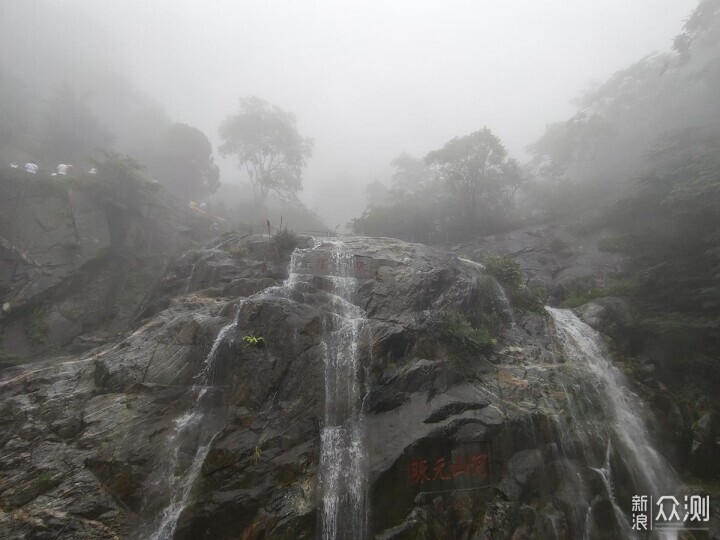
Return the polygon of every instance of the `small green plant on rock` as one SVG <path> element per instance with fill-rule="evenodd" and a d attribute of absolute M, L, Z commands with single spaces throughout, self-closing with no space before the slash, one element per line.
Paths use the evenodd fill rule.
<path fill-rule="evenodd" d="M 24 328 L 25 333 L 32 345 L 38 345 L 43 344 L 46 340 L 48 329 L 44 319 L 45 317 L 45 310 L 42 306 L 38 306 L 33 311 Z"/>
<path fill-rule="evenodd" d="M 254 335 L 246 335 L 241 339 L 246 343 L 251 346 L 258 347 L 258 348 L 263 347 L 267 344 L 263 337 Z"/>
<path fill-rule="evenodd" d="M 520 263 L 512 258 L 497 256 L 490 256 L 483 259 L 487 274 L 494 277 L 504 288 L 515 311 L 520 313 L 539 312 L 543 308 L 546 292 L 537 286 L 523 284 L 523 276 Z M 490 283 L 478 281 L 478 286 L 487 290 L 493 287 Z M 497 305 L 497 297 L 493 303 Z M 498 306 L 494 305 L 495 311 Z"/>
<path fill-rule="evenodd" d="M 37 479 L 39 483 L 44 484 L 50 483 L 53 479 L 51 474 L 47 471 L 41 471 L 38 476 Z"/>
<path fill-rule="evenodd" d="M 547 295 L 545 291 L 541 288 L 533 285 L 527 285 L 511 291 L 511 298 L 513 306 L 515 310 L 522 313 L 527 312 L 541 312 L 543 308 L 545 299 Z"/>
<path fill-rule="evenodd" d="M 474 328 L 471 322 L 461 313 L 454 311 L 450 311 L 443 314 L 443 321 L 442 334 L 452 345 L 461 350 L 467 352 L 481 352 L 496 344 L 497 340 L 491 336 L 487 329 L 483 326 L 479 329 Z"/>
<path fill-rule="evenodd" d="M 616 280 L 610 281 L 602 285 L 593 280 L 589 282 L 578 284 L 570 291 L 566 295 L 561 304 L 561 307 L 570 308 L 576 308 L 597 298 L 608 296 L 627 296 L 633 293 L 633 283 L 623 280 Z"/>
<path fill-rule="evenodd" d="M 286 252 L 294 250 L 299 243 L 297 235 L 292 231 L 286 228 L 279 229 L 273 236 L 274 243 L 279 252 Z"/>
<path fill-rule="evenodd" d="M 482 259 L 487 273 L 493 276 L 504 285 L 514 289 L 519 289 L 522 285 L 522 270 L 519 262 L 511 258 L 498 256 L 489 256 Z"/>

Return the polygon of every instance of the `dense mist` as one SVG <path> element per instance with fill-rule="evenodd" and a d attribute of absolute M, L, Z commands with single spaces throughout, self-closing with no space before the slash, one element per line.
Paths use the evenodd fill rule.
<path fill-rule="evenodd" d="M 0 538 L 17 539 L 281 540 L 622 539 L 705 540 L 720 536 L 720 0 L 446 1 L 0 0 Z"/>
<path fill-rule="evenodd" d="M 316 211 L 331 229 L 345 224 L 364 210 L 365 185 L 377 180 L 388 183 L 393 170 L 389 163 L 403 151 L 421 157 L 451 139 L 488 126 L 521 163 L 527 160 L 526 146 L 538 140 L 546 125 L 574 115 L 572 100 L 620 69 L 655 51 L 666 52 L 695 5 L 695 0 L 579 3 L 522 1 L 510 4 L 478 2 L 394 2 L 389 5 L 357 2 L 212 2 L 89 2 L 64 0 L 55 2 L 8 0 L 1 5 L 2 77 L 27 86 L 40 103 L 63 82 L 75 88 L 115 136 L 118 147 L 141 155 L 150 124 L 149 114 L 198 127 L 218 149 L 218 127 L 225 117 L 236 112 L 240 98 L 256 95 L 296 115 L 300 133 L 315 140 L 313 156 L 308 161 L 301 200 Z M 232 186 L 247 180 L 231 158 L 220 159 L 221 183 Z"/>

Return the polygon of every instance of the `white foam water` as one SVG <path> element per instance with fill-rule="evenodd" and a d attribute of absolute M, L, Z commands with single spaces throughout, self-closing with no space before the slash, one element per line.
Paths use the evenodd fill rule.
<path fill-rule="evenodd" d="M 502 304 L 502 308 L 508 321 L 513 325 L 516 323 L 514 309 L 507 293 L 505 289 L 499 281 L 494 276 L 489 276 L 492 280 L 497 292 L 498 298 Z M 464 258 L 458 258 L 458 260 L 478 271 L 484 273 L 486 269 L 485 265 L 476 261 Z"/>
<path fill-rule="evenodd" d="M 222 346 L 231 344 L 244 305 L 248 299 L 242 299 L 238 305 L 232 322 L 224 326 L 218 333 L 204 362 L 195 380 L 193 390 L 198 393 L 192 407 L 175 421 L 172 432 L 166 442 L 169 457 L 163 466 L 165 477 L 162 482 L 168 486 L 170 497 L 170 503 L 163 509 L 157 525 L 149 536 L 150 540 L 171 540 L 174 535 L 180 515 L 190 502 L 193 487 L 197 479 L 217 432 L 212 430 L 212 422 L 208 422 L 208 418 L 214 412 L 207 393 L 217 384 L 217 362 Z M 256 300 L 269 295 L 289 296 L 298 282 L 300 277 L 299 268 L 302 250 L 296 249 L 291 256 L 289 275 L 282 285 L 268 288 L 250 297 Z"/>
<path fill-rule="evenodd" d="M 208 391 L 216 382 L 216 365 L 220 346 L 228 340 L 237 325 L 243 302 L 238 305 L 233 321 L 219 331 L 199 373 L 196 377 L 197 385 L 192 388 L 198 393 L 191 408 L 175 420 L 172 433 L 166 442 L 169 453 L 169 458 L 165 465 L 170 501 L 162 512 L 159 523 L 149 537 L 152 540 L 172 540 L 178 519 L 190 500 L 191 491 L 211 446 L 212 441 L 216 434 L 209 430 L 205 424 L 206 416 L 210 411 L 206 397 Z M 193 456 L 188 466 L 187 459 L 189 455 Z"/>
<path fill-rule="evenodd" d="M 655 449 L 646 423 L 653 418 L 638 395 L 630 390 L 623 374 L 615 367 L 600 335 L 569 310 L 545 307 L 552 319 L 556 337 L 569 368 L 558 372 L 559 382 L 565 390 L 569 414 L 573 421 L 568 427 L 559 429 L 563 450 L 583 457 L 583 461 L 600 477 L 617 522 L 617 528 L 625 538 L 636 538 L 626 515 L 632 508 L 621 508 L 615 496 L 616 473 L 611 466 L 613 454 L 617 456 L 631 476 L 631 483 L 639 495 L 652 495 L 656 501 L 659 496 L 674 494 L 679 486 L 677 475 L 670 464 Z M 577 500 L 589 508 L 593 501 L 583 500 L 585 488 L 578 484 Z M 661 531 L 658 536 L 669 540 L 678 537 L 675 531 Z M 587 515 L 584 534 L 588 537 L 591 518 Z M 595 468 L 592 463 L 599 463 Z"/>
<path fill-rule="evenodd" d="M 320 476 L 323 503 L 321 533 L 322 540 L 364 540 L 368 535 L 368 517 L 367 472 L 365 442 L 365 426 L 361 406 L 363 395 L 361 380 L 362 364 L 360 360 L 361 348 L 366 331 L 367 321 L 362 310 L 352 303 L 358 284 L 353 275 L 353 257 L 346 250 L 342 241 L 330 241 L 332 248 L 328 280 L 332 283 L 333 304 L 335 313 L 326 321 L 322 341 L 325 383 L 325 415 L 321 433 Z"/>

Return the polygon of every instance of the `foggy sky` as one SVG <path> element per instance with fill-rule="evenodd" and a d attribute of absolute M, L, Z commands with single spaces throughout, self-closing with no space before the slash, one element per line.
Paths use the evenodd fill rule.
<path fill-rule="evenodd" d="M 391 171 L 388 163 L 403 150 L 421 157 L 452 138 L 488 126 L 517 158 L 525 158 L 524 148 L 540 136 L 546 124 L 567 118 L 575 111 L 570 101 L 584 89 L 653 51 L 667 51 L 698 0 L 559 0 L 375 1 L 99 0 L 0 0 L 0 17 L 21 5 L 24 13 L 35 11 L 39 19 L 44 7 L 65 8 L 74 14 L 52 36 L 60 47 L 64 35 L 83 33 L 99 36 L 95 50 L 87 51 L 88 58 L 112 58 L 109 68 L 127 72 L 136 86 L 163 104 L 172 119 L 199 127 L 218 146 L 217 128 L 224 117 L 237 112 L 239 97 L 257 95 L 297 115 L 299 132 L 315 139 L 314 154 L 305 173 L 304 203 L 317 210 L 332 228 L 359 214 L 364 206 L 364 185 L 375 179 L 387 180 Z M 223 183 L 241 180 L 232 160 L 220 160 Z M 32 18 L 21 22 L 32 36 Z"/>

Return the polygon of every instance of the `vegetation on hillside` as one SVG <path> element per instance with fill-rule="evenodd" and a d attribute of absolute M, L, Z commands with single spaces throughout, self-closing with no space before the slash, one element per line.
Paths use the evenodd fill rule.
<path fill-rule="evenodd" d="M 453 138 L 440 149 L 430 152 L 423 161 L 403 153 L 391 163 L 395 169 L 391 185 L 384 198 L 375 198 L 362 215 L 350 222 L 353 232 L 367 235 L 392 236 L 407 240 L 434 243 L 462 240 L 503 230 L 511 224 L 514 197 L 523 180 L 523 175 L 517 162 L 509 157 L 500 140 L 487 127 L 465 136 Z"/>
<path fill-rule="evenodd" d="M 695 130 L 687 130 L 663 138 L 651 152 L 649 168 L 638 177 L 635 195 L 608 209 L 606 223 L 618 232 L 615 248 L 629 257 L 628 273 L 631 277 L 627 291 L 643 314 L 645 331 L 655 340 L 665 344 L 667 351 L 687 357 L 695 355 L 715 355 L 720 349 L 720 224 L 720 134 Z M 720 364 L 705 373 L 720 383 Z"/>

